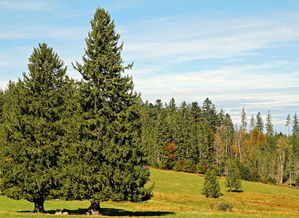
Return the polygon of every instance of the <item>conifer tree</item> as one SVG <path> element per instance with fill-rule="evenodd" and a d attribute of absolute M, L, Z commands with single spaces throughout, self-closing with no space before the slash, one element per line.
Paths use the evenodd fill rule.
<path fill-rule="evenodd" d="M 228 192 L 231 192 L 240 191 L 241 186 L 240 175 L 239 169 L 235 161 L 229 161 L 227 168 L 226 183 L 226 187 L 228 188 Z"/>
<path fill-rule="evenodd" d="M 63 129 L 61 125 L 62 115 L 65 109 L 64 102 L 68 92 L 64 89 L 67 82 L 66 72 L 66 68 L 55 52 L 44 43 L 34 49 L 28 64 L 29 74 L 23 74 L 24 78 L 16 83 L 10 83 L 6 96 L 3 111 L 3 127 L 5 139 L 4 145 L 0 152 L 0 165 L 1 171 L 0 178 L 2 194 L 10 198 L 17 199 L 25 199 L 34 203 L 34 212 L 44 212 L 44 201 L 53 197 L 53 190 L 59 187 L 59 182 L 57 178 L 58 168 L 58 159 L 60 147 L 63 142 Z"/>
<path fill-rule="evenodd" d="M 217 198 L 221 196 L 222 194 L 220 190 L 220 186 L 217 180 L 215 170 L 211 169 L 208 169 L 205 174 L 205 178 L 204 185 L 202 192 L 203 195 L 208 198 Z"/>
<path fill-rule="evenodd" d="M 220 125 L 216 110 L 215 106 L 209 98 L 206 98 L 203 103 L 202 110 L 204 120 L 205 120 L 209 127 L 210 128 L 215 132 L 216 128 Z"/>
<path fill-rule="evenodd" d="M 268 111 L 267 118 L 266 127 L 266 131 L 268 135 L 273 135 L 273 129 L 272 118 L 270 112 L 271 111 Z"/>
<path fill-rule="evenodd" d="M 263 132 L 264 128 L 263 120 L 262 119 L 261 114 L 259 111 L 256 117 L 256 126 L 257 130 L 260 130 L 258 131 Z"/>
<path fill-rule="evenodd" d="M 172 97 L 169 103 L 168 108 L 169 108 L 171 112 L 175 112 L 177 109 L 175 101 L 176 100 Z"/>
<path fill-rule="evenodd" d="M 132 65 L 124 66 L 121 56 L 123 45 L 118 42 L 120 35 L 115 32 L 115 26 L 108 13 L 103 9 L 97 9 L 91 23 L 91 29 L 86 40 L 86 45 L 85 54 L 83 57 L 83 64 L 76 63 L 75 69 L 79 71 L 83 77 L 83 81 L 81 87 L 81 100 L 82 119 L 78 122 L 79 128 L 79 133 L 77 139 L 71 147 L 65 152 L 64 157 L 66 168 L 69 168 L 69 175 L 64 179 L 67 181 L 62 189 L 66 199 L 89 199 L 91 203 L 89 209 L 90 213 L 95 214 L 100 213 L 100 201 L 112 200 L 115 201 L 142 201 L 149 197 L 149 191 L 143 187 L 149 178 L 149 173 L 148 169 L 144 168 L 145 161 L 144 154 L 144 150 L 141 143 L 141 127 L 139 109 L 139 97 L 133 90 L 133 83 L 131 77 L 122 75 L 126 69 L 130 69 Z"/>
<path fill-rule="evenodd" d="M 241 117 L 241 127 L 246 130 L 247 126 L 247 122 L 246 118 L 247 120 L 245 109 L 245 107 L 242 108 Z"/>
<path fill-rule="evenodd" d="M 192 153 L 193 148 L 191 140 L 192 140 L 191 132 L 192 130 L 191 119 L 192 119 L 191 115 L 191 111 L 189 105 L 186 104 L 186 102 L 182 102 L 182 103 L 178 110 L 178 118 L 176 124 L 176 131 L 175 136 L 177 143 L 178 149 L 177 154 L 178 152 L 178 158 L 179 160 L 183 160 L 190 159 L 192 155 L 191 153 Z"/>

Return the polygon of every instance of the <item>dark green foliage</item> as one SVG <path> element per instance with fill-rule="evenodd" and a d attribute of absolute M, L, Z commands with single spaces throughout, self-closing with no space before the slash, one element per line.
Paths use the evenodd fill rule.
<path fill-rule="evenodd" d="M 236 162 L 237 165 L 239 170 L 240 175 L 240 179 L 246 180 L 249 181 L 259 181 L 260 177 L 259 176 L 256 172 L 257 171 L 249 170 L 251 169 L 240 162 Z"/>
<path fill-rule="evenodd" d="M 240 175 L 239 169 L 237 165 L 236 161 L 229 161 L 227 167 L 226 183 L 226 187 L 227 187 L 229 192 L 236 192 L 241 190 L 241 186 Z"/>
<path fill-rule="evenodd" d="M 214 138 L 214 133 L 211 128 L 209 128 L 208 124 L 205 122 L 204 122 L 199 126 L 199 130 L 200 132 L 198 140 L 199 140 L 199 162 L 204 165 L 208 165 L 206 166 L 212 165 L 215 161 L 215 157 Z"/>
<path fill-rule="evenodd" d="M 16 83 L 10 83 L 5 96 L 5 103 L 3 107 L 3 116 L 4 144 L 2 147 L 0 155 L 1 179 L 1 192 L 6 196 L 15 199 L 25 199 L 35 204 L 34 212 L 44 212 L 44 206 L 43 205 L 45 200 L 53 197 L 52 191 L 60 186 L 57 179 L 58 169 L 58 160 L 60 148 L 63 142 L 63 137 L 64 133 L 61 121 L 63 112 L 65 111 L 64 102 L 68 96 L 65 88 L 68 81 L 65 74 L 66 69 L 56 53 L 45 44 L 40 44 L 38 48 L 35 48 L 29 60 L 28 66 L 29 70 L 29 74 L 24 74 L 24 78 Z"/>
<path fill-rule="evenodd" d="M 206 98 L 203 103 L 202 110 L 202 114 L 203 118 L 206 122 L 209 127 L 214 131 L 216 130 L 217 126 L 219 126 L 219 121 L 216 110 L 215 106 L 209 98 Z"/>
<path fill-rule="evenodd" d="M 222 194 L 220 190 L 220 186 L 217 180 L 215 170 L 211 169 L 208 169 L 205 174 L 205 179 L 204 186 L 202 192 L 203 195 L 208 198 L 217 198 L 221 196 L 222 196 Z"/>
<path fill-rule="evenodd" d="M 263 132 L 264 130 L 264 126 L 263 121 L 261 115 L 261 114 L 259 111 L 256 117 L 256 126 L 257 130 L 260 130 L 258 131 Z"/>
<path fill-rule="evenodd" d="M 120 201 L 140 201 L 145 200 L 150 196 L 148 191 L 144 187 L 149 177 L 149 171 L 144 166 L 145 162 L 143 149 L 141 141 L 141 126 L 139 101 L 139 97 L 133 90 L 133 83 L 131 77 L 121 75 L 127 69 L 131 68 L 132 65 L 124 66 L 121 56 L 122 46 L 117 43 L 120 37 L 115 31 L 115 26 L 108 13 L 103 9 L 97 9 L 91 24 L 92 29 L 86 40 L 86 47 L 82 65 L 77 63 L 75 67 L 83 76 L 83 81 L 79 89 L 80 95 L 80 108 L 77 114 L 81 114 L 78 118 L 77 123 L 78 129 L 72 133 L 75 138 L 72 146 L 69 146 L 64 154 L 64 161 L 62 164 L 66 165 L 70 173 L 66 177 L 66 181 L 63 189 L 64 197 L 68 199 L 91 199 L 92 204 L 90 209 L 94 208 L 98 208 L 98 200 L 103 201 L 107 200 Z"/>

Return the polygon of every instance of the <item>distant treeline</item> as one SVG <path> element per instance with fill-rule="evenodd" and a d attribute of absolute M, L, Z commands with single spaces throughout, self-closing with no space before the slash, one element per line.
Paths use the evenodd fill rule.
<path fill-rule="evenodd" d="M 282 183 L 288 180 L 293 183 L 298 168 L 299 144 L 299 131 L 297 115 L 287 117 L 286 124 L 291 134 L 287 135 L 280 133 L 274 133 L 270 111 L 268 113 L 265 125 L 260 113 L 257 113 L 256 117 L 252 116 L 248 123 L 244 107 L 240 114 L 242 123 L 238 126 L 234 125 L 229 114 L 222 111 L 217 112 L 214 104 L 207 98 L 200 106 L 196 101 L 189 104 L 183 102 L 177 106 L 173 97 L 169 103 L 162 103 L 161 100 L 156 100 L 155 104 L 145 102 L 142 106 L 142 140 L 145 145 L 148 159 L 148 164 L 154 167 L 166 169 L 172 169 L 180 171 L 204 173 L 208 168 L 212 167 L 216 169 L 219 175 L 225 175 L 228 161 L 233 159 L 237 161 L 242 178 L 247 180 L 274 183 Z"/>

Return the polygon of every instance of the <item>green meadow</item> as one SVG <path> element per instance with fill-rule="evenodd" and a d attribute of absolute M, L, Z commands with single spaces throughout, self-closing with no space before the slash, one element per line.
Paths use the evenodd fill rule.
<path fill-rule="evenodd" d="M 267 184 L 242 181 L 242 188 L 243 192 L 237 193 L 229 193 L 225 191 L 224 178 L 219 178 L 223 196 L 217 199 L 207 199 L 201 195 L 201 190 L 203 185 L 204 179 L 203 175 L 171 171 L 162 170 L 150 168 L 151 174 L 151 179 L 148 185 L 155 184 L 153 199 L 142 203 L 120 202 L 105 202 L 101 203 L 103 216 L 118 217 L 124 217 L 128 216 L 135 217 L 161 217 L 165 216 L 170 217 L 282 217 L 299 217 L 299 189 L 282 186 L 270 185 Z M 72 217 L 86 217 L 85 210 L 89 205 L 89 201 L 72 201 L 52 200 L 46 202 L 45 207 L 48 213 L 44 215 L 40 214 L 31 214 L 30 212 L 33 208 L 33 204 L 24 200 L 17 201 L 4 197 L 0 197 L 0 217 L 14 218 L 49 217 L 65 217 L 68 215 L 54 215 L 55 209 L 66 209 L 70 211 Z M 209 205 L 216 202 L 230 202 L 233 206 L 232 211 L 228 212 L 212 210 Z"/>

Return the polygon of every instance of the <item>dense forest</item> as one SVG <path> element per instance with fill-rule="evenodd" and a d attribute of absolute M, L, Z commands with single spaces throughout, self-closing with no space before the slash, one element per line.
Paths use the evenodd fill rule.
<path fill-rule="evenodd" d="M 0 92 L 0 140 L 1 144 L 0 157 L 0 190 L 2 195 L 15 199 L 25 199 L 34 203 L 34 212 L 44 212 L 44 203 L 47 199 L 58 198 L 69 200 L 90 200 L 89 214 L 97 214 L 100 210 L 100 201 L 130 201 L 134 202 L 145 201 L 151 197 L 152 187 L 144 188 L 149 179 L 149 171 L 146 166 L 187 172 L 206 173 L 214 181 L 217 175 L 233 175 L 239 174 L 242 179 L 276 184 L 287 182 L 291 185 L 299 183 L 298 165 L 299 157 L 299 127 L 297 115 L 289 115 L 286 120 L 286 125 L 289 131 L 287 135 L 275 132 L 269 111 L 265 122 L 260 113 L 248 120 L 245 108 L 241 111 L 241 125 L 234 125 L 229 114 L 217 109 L 209 98 L 205 99 L 201 105 L 197 102 L 176 104 L 174 97 L 167 104 L 158 99 L 155 103 L 143 102 L 141 96 L 134 91 L 132 78 L 122 74 L 133 65 L 124 65 L 121 57 L 122 45 L 118 41 L 120 37 L 115 31 L 115 26 L 108 13 L 103 9 L 97 9 L 91 24 L 91 29 L 86 40 L 85 53 L 80 64 L 76 62 L 73 66 L 82 76 L 82 81 L 75 81 L 67 76 L 67 69 L 57 53 L 44 42 L 34 49 L 29 59 L 28 70 L 18 81 L 10 82 L 7 89 Z M 236 190 L 240 187 L 240 183 L 232 178 L 228 183 L 233 183 Z M 204 195 L 209 196 L 210 191 L 203 191 Z M 220 197 L 220 191 L 213 196 Z M 233 162 L 235 167 L 230 168 Z"/>
<path fill-rule="evenodd" d="M 227 171 L 226 167 L 228 162 L 231 160 L 237 161 L 242 179 L 254 181 L 260 181 L 270 183 L 282 183 L 287 181 L 291 184 L 295 183 L 296 172 L 298 167 L 299 147 L 299 130 L 297 114 L 287 116 L 286 125 L 289 131 L 288 135 L 275 132 L 272 122 L 270 112 L 268 112 L 266 121 L 263 121 L 261 114 L 259 112 L 248 121 L 246 112 L 244 107 L 240 113 L 241 121 L 240 125 L 234 125 L 229 114 L 224 112 L 222 109 L 218 112 L 211 100 L 207 98 L 200 106 L 198 102 L 193 102 L 190 104 L 183 102 L 177 107 L 174 97 L 167 103 L 163 104 L 161 100 L 157 100 L 154 104 L 146 102 L 142 104 L 142 139 L 146 146 L 147 152 L 148 164 L 155 167 L 190 172 L 204 173 L 208 168 L 212 167 L 217 170 L 218 175 L 225 175 Z"/>

